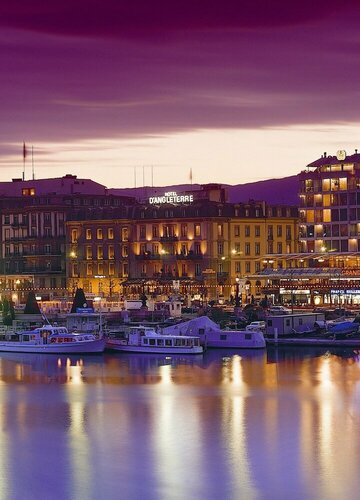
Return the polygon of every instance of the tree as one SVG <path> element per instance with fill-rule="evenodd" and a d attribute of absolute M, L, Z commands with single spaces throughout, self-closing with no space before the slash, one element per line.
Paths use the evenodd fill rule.
<path fill-rule="evenodd" d="M 12 325 L 12 323 L 15 318 L 15 314 L 13 305 L 12 301 L 9 301 L 5 296 L 2 300 L 2 310 L 3 324 L 8 326 Z"/>
<path fill-rule="evenodd" d="M 30 291 L 28 295 L 24 311 L 25 314 L 41 314 L 35 294 L 33 291 Z"/>
<path fill-rule="evenodd" d="M 85 295 L 85 294 L 82 288 L 77 288 L 74 298 L 71 310 L 70 312 L 72 313 L 76 313 L 77 312 L 77 308 L 82 308 L 87 307 L 87 301 Z"/>

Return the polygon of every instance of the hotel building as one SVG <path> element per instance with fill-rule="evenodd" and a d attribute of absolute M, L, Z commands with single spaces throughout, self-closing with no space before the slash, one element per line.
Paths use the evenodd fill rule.
<path fill-rule="evenodd" d="M 259 274 L 259 278 L 267 277 L 267 284 L 262 291 L 273 296 L 275 301 L 293 301 L 315 305 L 324 304 L 334 305 L 351 304 L 360 304 L 360 154 L 347 155 L 345 151 L 340 150 L 335 156 L 330 156 L 325 153 L 317 160 L 307 166 L 306 170 L 300 173 L 299 234 L 299 252 L 286 256 L 286 269 L 271 270 L 267 269 Z"/>
<path fill-rule="evenodd" d="M 181 194 L 169 192 L 128 205 L 110 213 L 104 209 L 100 210 L 90 218 L 88 213 L 81 221 L 78 216 L 70 218 L 66 224 L 67 231 L 68 253 L 71 258 L 67 270 L 67 287 L 81 286 L 88 293 L 111 295 L 139 296 L 143 292 L 154 295 L 171 294 L 175 289 L 187 296 L 197 296 L 205 300 L 228 298 L 235 293 L 237 283 L 244 300 L 250 300 L 251 296 L 261 296 L 261 281 L 252 279 L 252 275 L 261 268 L 264 254 L 276 252 L 291 253 L 295 251 L 297 243 L 297 207 L 271 207 L 262 202 L 228 203 L 226 199 L 226 190 L 217 184 L 208 184 L 198 190 Z"/>

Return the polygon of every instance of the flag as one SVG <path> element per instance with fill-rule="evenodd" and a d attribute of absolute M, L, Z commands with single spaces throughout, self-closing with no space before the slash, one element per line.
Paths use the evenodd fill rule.
<path fill-rule="evenodd" d="M 23 157 L 24 161 L 27 155 L 27 150 L 25 142 L 23 142 Z"/>

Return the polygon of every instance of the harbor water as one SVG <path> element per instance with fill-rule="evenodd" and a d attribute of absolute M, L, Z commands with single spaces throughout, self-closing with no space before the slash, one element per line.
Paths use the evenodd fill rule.
<path fill-rule="evenodd" d="M 198 356 L 182 356 L 119 354 L 68 356 L 0 353 L 0 499 L 167 499 L 344 499 L 357 498 L 360 456 L 360 354 L 356 351 L 301 348 L 273 348 L 267 351 L 235 351 L 213 350 Z"/>

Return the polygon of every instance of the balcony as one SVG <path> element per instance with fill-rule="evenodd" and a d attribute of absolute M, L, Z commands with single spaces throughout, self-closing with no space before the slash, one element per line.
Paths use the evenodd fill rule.
<path fill-rule="evenodd" d="M 163 242 L 173 242 L 178 241 L 178 236 L 172 235 L 167 235 L 169 236 L 164 236 L 160 237 L 160 241 Z"/>
<path fill-rule="evenodd" d="M 145 253 L 139 255 L 135 255 L 135 259 L 138 260 L 142 261 L 145 260 L 160 260 L 161 257 L 163 257 L 159 254 Z"/>
<path fill-rule="evenodd" d="M 204 255 L 200 253 L 195 253 L 181 254 L 181 253 L 176 255 L 176 259 L 179 260 L 200 260 L 204 258 Z"/>

